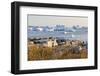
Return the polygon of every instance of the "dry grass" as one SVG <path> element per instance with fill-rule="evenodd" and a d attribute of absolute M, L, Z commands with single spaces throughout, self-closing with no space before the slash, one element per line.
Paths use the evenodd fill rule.
<path fill-rule="evenodd" d="M 84 49 L 80 51 L 75 52 L 75 48 L 74 50 L 72 46 L 59 46 L 51 48 L 47 47 L 43 47 L 41 46 L 39 47 L 35 45 L 30 45 L 32 46 L 28 46 L 28 59 L 29 61 L 38 60 L 47 60 L 60 59 L 74 59 L 87 58 L 88 54 L 87 55 L 87 51 L 88 50 Z"/>

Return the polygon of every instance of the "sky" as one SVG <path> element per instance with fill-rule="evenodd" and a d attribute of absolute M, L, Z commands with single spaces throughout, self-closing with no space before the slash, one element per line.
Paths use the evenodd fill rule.
<path fill-rule="evenodd" d="M 28 26 L 49 26 L 60 25 L 58 24 L 63 25 L 64 25 L 68 27 L 75 25 L 78 25 L 87 27 L 88 25 L 88 17 L 80 16 L 60 16 L 46 15 L 39 15 L 29 14 L 27 17 L 28 22 Z"/>

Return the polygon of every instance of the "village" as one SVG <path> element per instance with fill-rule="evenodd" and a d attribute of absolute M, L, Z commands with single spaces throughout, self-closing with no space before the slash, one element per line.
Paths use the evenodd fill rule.
<path fill-rule="evenodd" d="M 66 46 L 79 46 L 81 49 L 82 45 L 86 47 L 87 50 L 87 42 L 82 41 L 78 40 L 68 40 L 62 39 L 58 39 L 51 37 L 48 38 L 39 38 L 29 39 L 28 41 L 28 45 L 34 45 L 48 47 L 52 47 L 50 48 L 57 46 L 63 46 L 61 45 Z"/>
<path fill-rule="evenodd" d="M 41 59 L 42 57 L 45 61 L 46 58 L 49 59 L 49 58 L 52 59 L 57 59 L 62 58 L 60 59 L 65 58 L 86 58 L 87 56 L 87 46 L 88 46 L 87 42 L 82 41 L 78 40 L 67 40 L 69 39 L 65 40 L 67 39 L 63 39 L 50 37 L 46 38 L 38 38 L 28 39 L 28 47 L 29 53 L 31 49 L 32 52 L 31 53 L 37 52 L 37 54 L 39 50 L 40 52 L 41 50 L 41 54 L 39 55 L 43 54 L 42 52 L 44 51 L 47 53 L 45 55 L 48 57 L 44 58 L 44 55 L 41 56 L 43 57 L 39 56 L 41 58 L 39 59 L 37 56 L 36 59 L 34 59 L 36 57 L 30 57 L 32 58 L 28 57 L 31 58 L 29 60 L 33 59 L 33 60 L 43 60 Z M 85 55 L 81 54 L 82 53 L 83 53 L 84 51 Z M 32 48 L 37 48 L 33 50 Z M 51 53 L 52 54 L 49 53 L 50 51 Z M 67 56 L 71 55 L 70 56 L 70 57 Z M 50 58 L 49 56 L 50 54 Z M 63 56 L 64 55 L 66 56 Z"/>

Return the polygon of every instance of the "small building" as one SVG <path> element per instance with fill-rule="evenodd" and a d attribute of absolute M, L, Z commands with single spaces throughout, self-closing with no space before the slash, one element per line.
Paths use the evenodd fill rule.
<path fill-rule="evenodd" d="M 30 45 L 33 45 L 35 43 L 32 41 L 28 41 L 29 46 Z"/>
<path fill-rule="evenodd" d="M 66 41 L 65 39 L 58 39 L 56 40 L 58 44 L 59 45 L 65 45 Z"/>
<path fill-rule="evenodd" d="M 71 44 L 75 46 L 78 45 L 82 44 L 82 41 L 77 40 L 73 40 L 72 39 Z"/>
<path fill-rule="evenodd" d="M 53 39 L 49 39 L 47 42 L 47 46 L 49 47 L 53 47 L 58 45 L 57 41 L 55 40 L 57 39 L 51 40 Z"/>
<path fill-rule="evenodd" d="M 71 41 L 70 40 L 66 40 L 65 45 L 67 46 L 71 46 Z"/>
<path fill-rule="evenodd" d="M 54 39 L 53 44 L 53 46 L 57 46 L 58 44 L 56 39 Z"/>

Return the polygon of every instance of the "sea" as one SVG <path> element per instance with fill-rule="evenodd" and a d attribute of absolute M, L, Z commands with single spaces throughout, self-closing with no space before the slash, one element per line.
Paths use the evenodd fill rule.
<path fill-rule="evenodd" d="M 56 38 L 60 38 L 68 40 L 80 40 L 86 42 L 88 42 L 88 31 L 80 31 L 72 32 L 58 31 L 30 31 L 26 32 L 28 33 L 28 38 L 32 38 L 30 39 L 35 38 L 47 38 L 51 37 Z"/>

